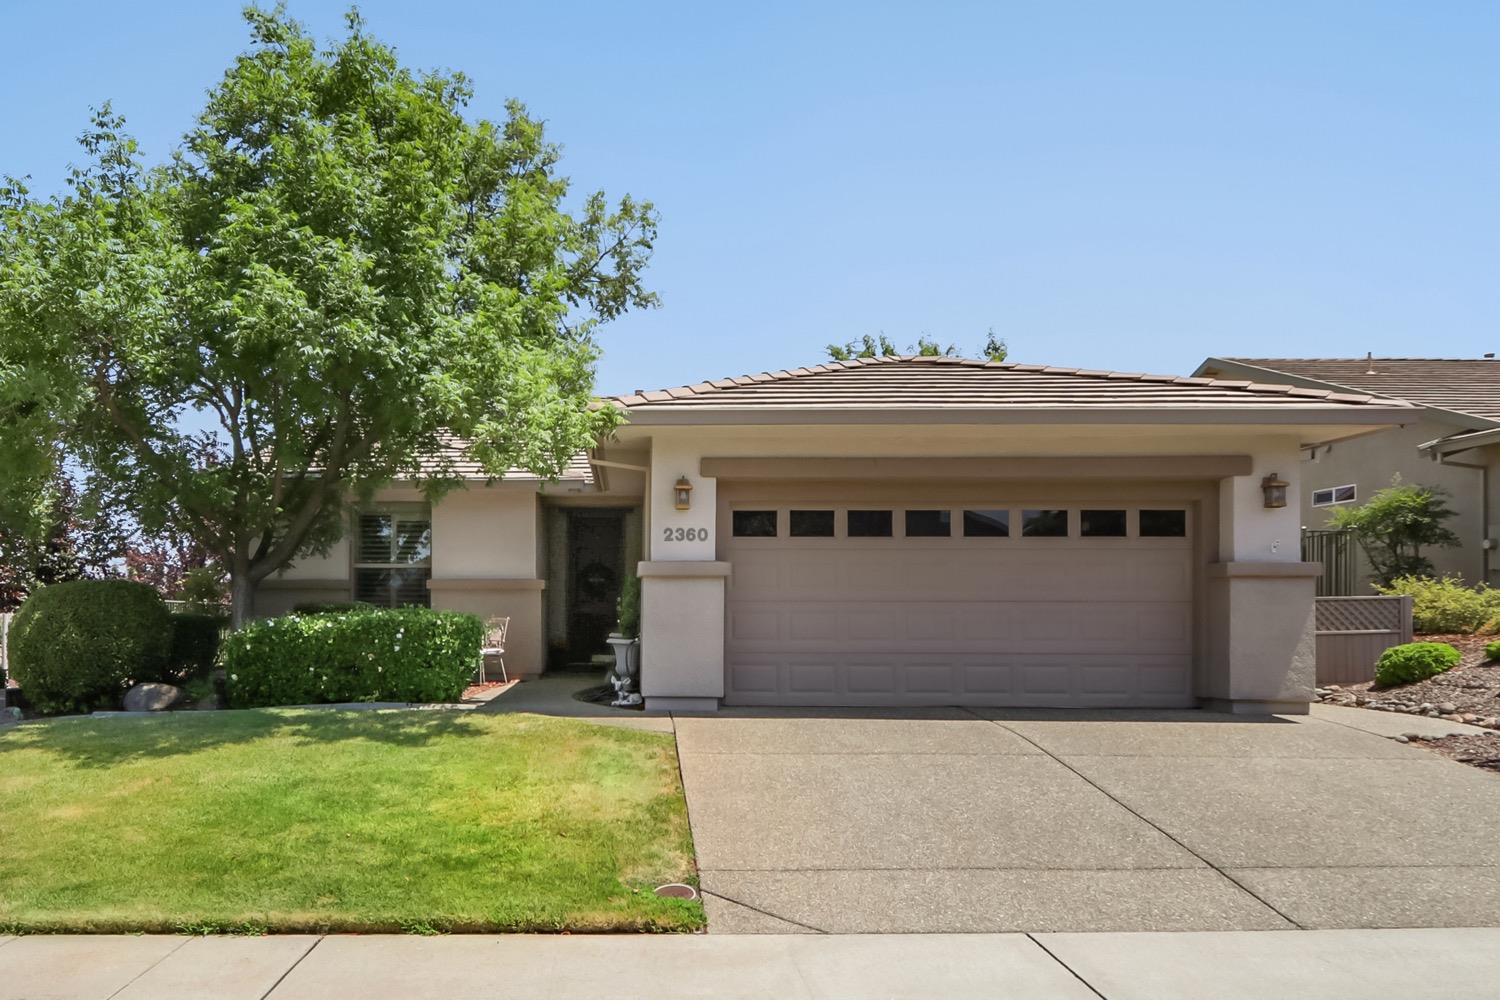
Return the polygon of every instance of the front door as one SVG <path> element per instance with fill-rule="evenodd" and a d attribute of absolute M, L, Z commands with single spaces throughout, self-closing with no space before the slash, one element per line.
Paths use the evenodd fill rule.
<path fill-rule="evenodd" d="M 575 663 L 586 663 L 596 654 L 609 652 L 605 637 L 614 629 L 624 566 L 624 512 L 617 510 L 575 510 L 568 513 L 568 659 Z"/>

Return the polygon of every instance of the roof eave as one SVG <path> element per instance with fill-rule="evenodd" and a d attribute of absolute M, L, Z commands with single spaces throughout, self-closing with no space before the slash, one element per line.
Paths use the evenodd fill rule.
<path fill-rule="evenodd" d="M 1476 448 L 1500 443 L 1500 426 L 1491 429 L 1444 437 L 1422 443 L 1417 446 L 1419 451 L 1430 451 L 1439 456 L 1458 453 Z"/>
<path fill-rule="evenodd" d="M 1204 372 L 1212 370 L 1220 377 L 1229 372 L 1261 380 L 1268 376 L 1283 383 L 1301 387 L 1371 395 L 1368 390 L 1336 382 L 1299 375 L 1279 369 L 1274 369 L 1220 357 L 1209 357 L 1194 370 L 1194 377 L 1205 377 Z M 1474 430 L 1500 428 L 1500 421 L 1469 413 L 1408 400 L 1411 406 L 1425 410 L 1439 419 Z M 1376 394 L 1378 398 L 1401 398 L 1380 396 Z"/>
<path fill-rule="evenodd" d="M 632 426 L 664 426 L 897 424 L 1068 425 L 1111 424 L 1166 425 L 1371 425 L 1386 426 L 1413 423 L 1421 414 L 1417 406 L 1395 402 L 1321 406 L 1272 405 L 1268 406 L 1012 407 L 890 407 L 872 408 L 829 406 L 808 407 L 643 405 L 625 410 Z"/>

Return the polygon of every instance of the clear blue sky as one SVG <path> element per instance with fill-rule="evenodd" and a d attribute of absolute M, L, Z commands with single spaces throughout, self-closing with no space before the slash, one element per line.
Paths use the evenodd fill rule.
<path fill-rule="evenodd" d="M 665 305 L 606 327 L 601 389 L 627 390 L 816 362 L 825 343 L 881 330 L 904 344 L 924 332 L 974 351 L 991 325 L 1011 342 L 1013 360 L 1187 373 L 1207 354 L 1470 356 L 1500 348 L 1500 119 L 1500 6 L 1491 2 L 1033 3 L 780 4 L 468 3 L 363 2 L 370 27 L 414 66 L 464 69 L 476 82 L 475 114 L 496 117 L 512 95 L 548 121 L 577 186 L 652 198 L 662 213 L 660 244 L 649 277 Z M 0 71 L 0 172 L 31 175 L 38 191 L 58 188 L 91 104 L 112 98 L 152 158 L 164 157 L 246 36 L 235 2 L 5 3 L 0 28 L 8 38 Z M 343 4 L 295 0 L 290 11 L 325 37 L 340 30 Z"/>

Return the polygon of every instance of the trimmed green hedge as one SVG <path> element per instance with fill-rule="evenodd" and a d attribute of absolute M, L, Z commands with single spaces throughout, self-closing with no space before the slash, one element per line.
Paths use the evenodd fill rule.
<path fill-rule="evenodd" d="M 1426 679 L 1446 671 L 1459 663 L 1461 656 L 1458 650 L 1450 644 L 1433 642 L 1414 642 L 1388 648 L 1381 656 L 1377 663 L 1375 680 L 1378 685 L 1385 686 L 1412 683 Z"/>
<path fill-rule="evenodd" d="M 157 591 L 143 584 L 122 580 L 79 580 L 43 587 L 29 596 L 16 615 L 10 635 L 10 674 L 21 686 L 30 705 L 46 715 L 116 707 L 128 680 L 155 680 L 163 676 L 171 659 L 172 619 Z"/>
<path fill-rule="evenodd" d="M 484 635 L 483 621 L 469 614 L 415 608 L 287 616 L 255 622 L 225 637 L 220 654 L 230 704 L 236 708 L 352 701 L 436 702 L 458 700 L 478 667 Z"/>
<path fill-rule="evenodd" d="M 206 676 L 213 668 L 221 637 L 228 620 L 224 615 L 193 612 L 180 612 L 171 616 L 172 636 L 170 670 L 173 680 Z"/>
<path fill-rule="evenodd" d="M 297 615 L 309 615 L 335 613 L 343 613 L 355 611 L 374 610 L 375 606 L 365 602 L 353 601 L 343 602 L 303 602 L 292 607 L 290 613 Z"/>

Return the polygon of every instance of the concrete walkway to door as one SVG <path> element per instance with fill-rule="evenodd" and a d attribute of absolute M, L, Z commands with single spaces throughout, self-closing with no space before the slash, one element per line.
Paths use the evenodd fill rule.
<path fill-rule="evenodd" d="M 674 720 L 711 933 L 1028 932 L 1235 930 L 1500 925 L 1500 787 L 1495 776 L 1321 717 L 1237 717 L 1198 712 L 1070 712 L 940 709 L 887 712 L 847 710 L 742 710 Z"/>

